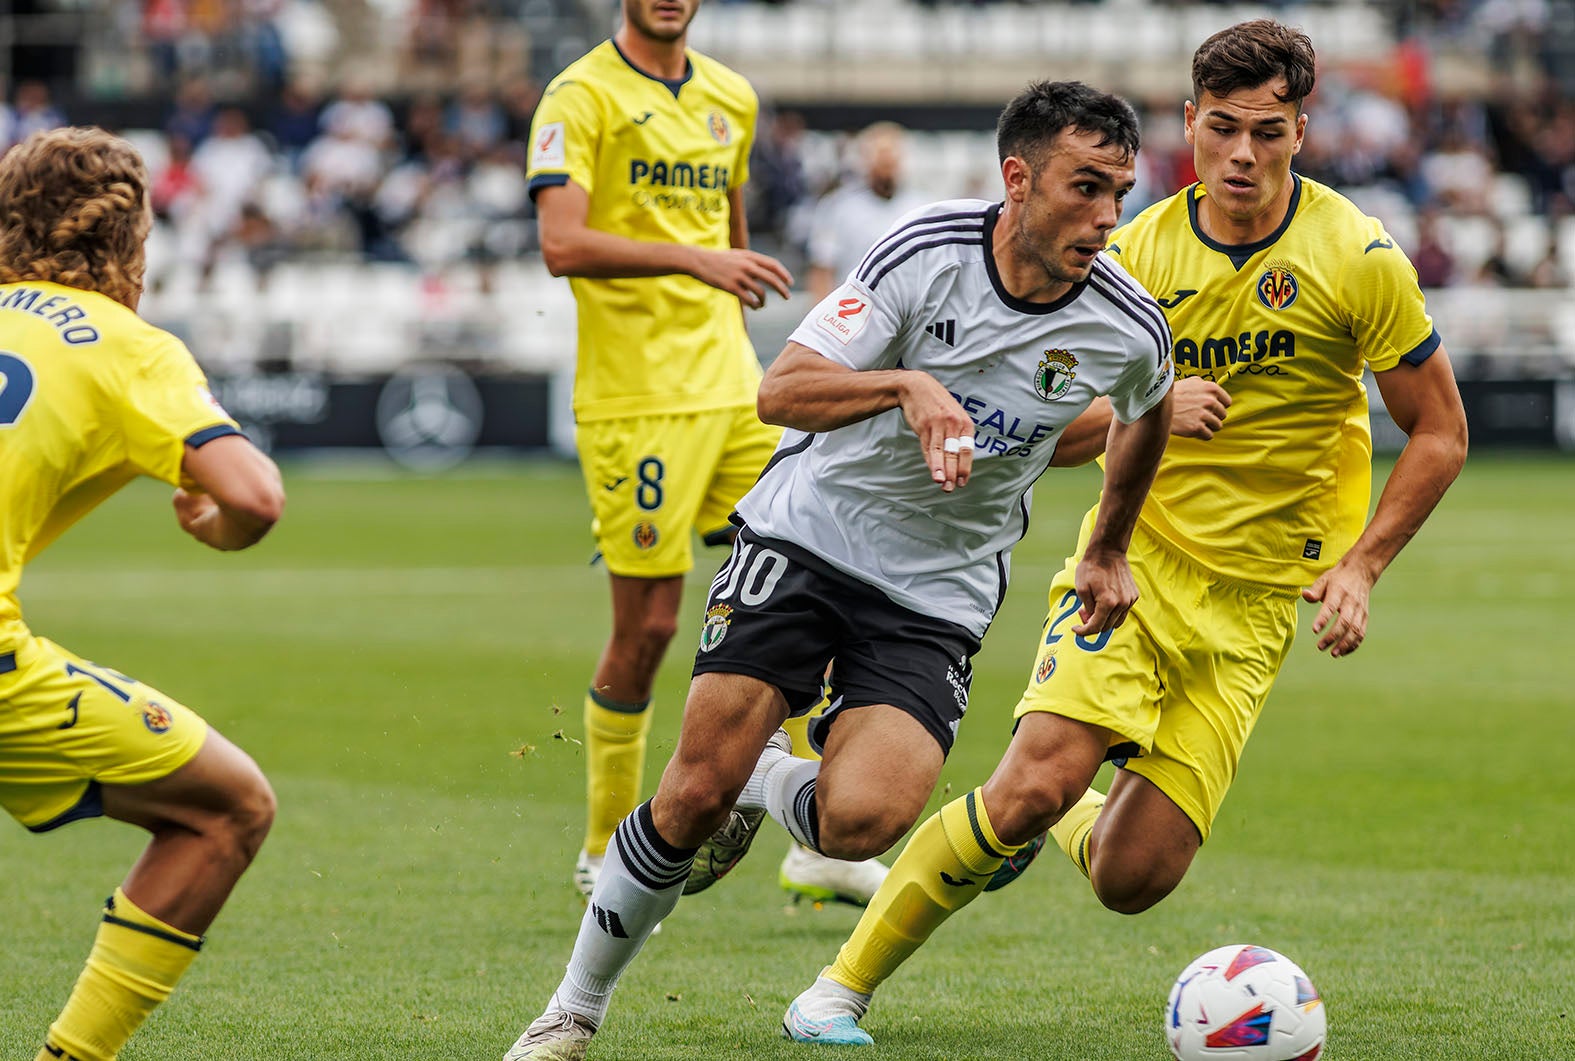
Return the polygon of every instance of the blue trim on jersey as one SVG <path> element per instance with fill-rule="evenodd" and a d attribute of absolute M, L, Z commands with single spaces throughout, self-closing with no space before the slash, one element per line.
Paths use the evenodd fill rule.
<path fill-rule="evenodd" d="M 1003 205 L 997 202 L 986 211 L 984 236 L 987 249 L 984 258 L 987 274 L 996 294 L 1006 306 L 1024 314 L 1037 315 L 1047 314 L 1065 307 L 1078 298 L 1087 284 L 1087 280 L 1075 282 L 1066 294 L 1053 302 L 1039 303 L 1022 300 L 1008 292 L 1001 280 L 993 254 L 993 233 Z"/>
<path fill-rule="evenodd" d="M 912 221 L 884 237 L 868 253 L 855 271 L 855 277 L 863 282 L 872 268 L 906 241 L 946 231 L 971 232 L 977 230 L 982 232 L 982 224 L 987 211 L 982 210 L 929 216 Z M 971 220 L 973 224 L 961 225 L 946 225 L 942 223 Z M 925 228 L 933 225 L 942 225 L 937 228 Z"/>
<path fill-rule="evenodd" d="M 619 56 L 631 69 L 642 76 L 661 84 L 669 90 L 676 100 L 679 95 L 679 90 L 694 76 L 694 66 L 686 54 L 685 59 L 686 69 L 682 78 L 675 80 L 666 79 L 649 73 L 639 67 L 629 59 L 613 39 L 608 39 Z"/>
<path fill-rule="evenodd" d="M 231 425 L 227 424 L 219 424 L 197 431 L 185 439 L 185 444 L 195 449 L 200 447 L 218 438 L 234 435 L 241 435 L 240 431 Z"/>
<path fill-rule="evenodd" d="M 1227 244 L 1215 240 L 1205 234 L 1199 221 L 1197 192 L 1202 186 L 1201 181 L 1188 188 L 1186 192 L 1190 225 L 1196 238 L 1206 246 L 1227 255 L 1238 272 L 1252 256 L 1275 243 L 1284 233 L 1296 214 L 1302 189 L 1302 181 L 1298 174 L 1292 171 L 1293 191 L 1285 216 L 1275 230 L 1261 240 L 1245 244 Z"/>
<path fill-rule="evenodd" d="M 902 254 L 884 266 L 866 285 L 873 292 L 879 283 L 886 275 L 921 251 L 951 245 L 984 247 L 983 237 L 966 237 L 952 236 L 912 245 Z"/>
<path fill-rule="evenodd" d="M 104 812 L 101 787 L 97 781 L 90 781 L 83 795 L 75 805 L 56 817 L 38 825 L 31 825 L 27 827 L 31 832 L 40 833 L 51 831 L 76 821 L 103 816 Z"/>
<path fill-rule="evenodd" d="M 14 672 L 17 668 L 16 655 L 13 651 L 12 652 L 0 653 L 0 674 L 4 674 Z"/>
<path fill-rule="evenodd" d="M 1441 347 L 1441 337 L 1435 327 L 1430 336 L 1410 351 L 1402 355 L 1400 360 L 1419 366 L 1434 354 Z"/>
<path fill-rule="evenodd" d="M 1092 287 L 1114 306 L 1139 323 L 1156 342 L 1158 353 L 1157 363 L 1162 366 L 1170 350 L 1170 334 L 1167 322 L 1146 293 L 1138 295 L 1124 285 L 1120 277 L 1113 275 L 1122 272 L 1118 267 L 1109 266 L 1107 271 L 1100 271 L 1098 259 L 1090 273 L 1089 282 Z M 1118 297 L 1115 291 L 1107 291 L 1103 285 L 1096 281 L 1096 273 L 1099 281 L 1106 281 L 1124 297 Z M 1139 309 L 1150 310 L 1148 314 L 1139 313 Z M 1157 315 L 1157 327 L 1154 319 Z"/>
<path fill-rule="evenodd" d="M 549 187 L 561 186 L 567 184 L 571 178 L 565 173 L 544 173 L 536 176 L 531 179 L 528 186 L 528 194 L 533 203 L 539 191 Z"/>

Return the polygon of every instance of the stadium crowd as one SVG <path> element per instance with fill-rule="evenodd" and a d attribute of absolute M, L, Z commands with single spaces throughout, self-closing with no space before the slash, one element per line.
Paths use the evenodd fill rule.
<path fill-rule="evenodd" d="M 540 94 L 525 30 L 513 10 L 484 0 L 417 0 L 404 14 L 396 92 L 375 91 L 392 80 L 352 70 L 335 76 L 291 50 L 314 51 L 299 2 L 228 6 L 141 0 L 141 39 L 172 99 L 159 129 L 124 129 L 149 160 L 159 224 L 154 257 L 205 273 L 221 261 L 243 259 L 263 278 L 281 261 L 310 255 L 410 263 L 430 270 L 461 262 L 486 263 L 535 253 L 534 215 L 522 173 L 529 124 Z M 1309 106 L 1320 128 L 1298 159 L 1297 168 L 1352 195 L 1405 241 L 1426 286 L 1558 287 L 1569 284 L 1570 249 L 1559 246 L 1575 213 L 1575 92 L 1546 43 L 1548 0 L 1431 0 L 1408 6 L 1389 62 L 1325 71 Z M 750 223 L 757 242 L 800 267 L 811 238 L 815 202 L 857 176 L 853 139 L 846 132 L 811 130 L 798 112 L 766 110 L 758 128 L 749 187 Z M 1140 177 L 1128 214 L 1195 178 L 1172 108 L 1141 107 L 1146 129 Z M 1470 33 L 1482 36 L 1501 63 L 1534 72 L 1464 96 L 1438 83 L 1426 42 Z M 0 102 L 0 150 L 38 129 L 94 117 L 57 106 L 44 82 L 22 81 Z M 909 136 L 910 173 L 928 173 L 932 134 Z M 936 187 L 933 181 L 921 191 L 934 197 L 973 194 L 973 186 Z M 1459 218 L 1470 219 L 1471 247 L 1461 246 Z"/>

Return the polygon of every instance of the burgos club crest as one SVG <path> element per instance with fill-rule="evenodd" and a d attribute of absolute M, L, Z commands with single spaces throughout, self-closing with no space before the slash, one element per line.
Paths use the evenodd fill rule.
<path fill-rule="evenodd" d="M 1079 362 L 1068 350 L 1055 349 L 1045 351 L 1035 376 L 1035 388 L 1041 398 L 1047 402 L 1063 397 L 1076 377 L 1073 371 Z"/>
<path fill-rule="evenodd" d="M 1295 276 L 1288 267 L 1282 264 L 1270 264 L 1257 282 L 1256 291 L 1259 301 L 1266 307 L 1277 311 L 1287 309 L 1295 302 L 1299 292 L 1299 285 Z"/>
<path fill-rule="evenodd" d="M 729 628 L 733 609 L 724 603 L 712 607 L 708 610 L 702 628 L 699 647 L 701 652 L 709 652 L 723 642 Z"/>
<path fill-rule="evenodd" d="M 731 128 L 726 118 L 720 111 L 711 111 L 708 117 L 708 129 L 713 138 L 721 145 L 727 145 L 731 139 Z"/>

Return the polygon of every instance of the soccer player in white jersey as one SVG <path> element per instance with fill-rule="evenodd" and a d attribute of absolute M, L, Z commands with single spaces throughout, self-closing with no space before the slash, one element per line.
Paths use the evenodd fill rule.
<path fill-rule="evenodd" d="M 909 215 L 806 317 L 761 383 L 761 418 L 789 428 L 772 461 L 738 507 L 742 525 L 732 554 L 712 584 L 679 743 L 655 794 L 617 827 L 564 977 L 545 1010 L 506 1055 L 507 1061 L 583 1058 L 620 975 L 683 891 L 707 885 L 733 865 L 766 812 L 807 846 L 838 858 L 864 858 L 884 851 L 910 827 L 928 798 L 967 706 L 971 660 L 1006 591 L 1011 549 L 1027 530 L 1032 485 L 1049 465 L 1064 427 L 1101 395 L 1113 409 L 1103 501 L 1077 585 L 1084 607 L 1076 632 L 1095 638 L 1119 625 L 1136 598 L 1126 546 L 1170 429 L 1171 341 L 1158 305 L 1139 289 L 1090 277 L 1132 182 L 1139 130 L 1130 105 L 1076 82 L 1033 84 L 1004 109 L 997 132 L 1005 201 L 948 200 Z M 777 728 L 819 702 L 822 673 L 832 659 L 831 705 L 811 728 L 824 760 L 793 758 Z M 695 854 L 716 831 L 704 859 Z"/>
<path fill-rule="evenodd" d="M 1308 122 L 1301 103 L 1313 89 L 1316 57 L 1306 35 L 1266 18 L 1220 30 L 1197 49 L 1184 126 L 1200 181 L 1146 210 L 1116 232 L 1090 283 L 1139 284 L 1161 298 L 1174 339 L 1176 421 L 1206 421 L 1170 444 L 1137 524 L 1129 556 L 1142 595 L 1130 622 L 1106 636 L 1075 636 L 1077 552 L 1051 583 L 1048 615 L 1009 747 L 990 779 L 919 826 L 834 963 L 790 1005 L 783 1028 L 794 1040 L 859 1045 L 873 1041 L 859 1025 L 876 989 L 944 920 L 985 890 L 1020 873 L 1046 828 L 1111 910 L 1134 915 L 1150 908 L 1176 888 L 1208 836 L 1295 632 L 1297 598 L 1320 605 L 1312 626 L 1319 650 L 1341 658 L 1362 645 L 1373 584 L 1438 503 L 1466 459 L 1467 427 L 1455 379 L 1410 263 L 1379 223 L 1336 192 L 1295 174 L 1290 167 Z M 1391 415 L 1409 437 L 1369 522 L 1371 442 L 1363 371 L 1371 369 Z M 1097 403 L 1062 435 L 1055 464 L 1089 460 L 1102 450 L 1109 412 Z M 1088 786 L 1106 758 L 1119 766 L 1107 797 Z M 973 816 L 995 822 L 990 842 L 966 824 Z M 1078 546 L 1089 543 L 1090 513 Z"/>

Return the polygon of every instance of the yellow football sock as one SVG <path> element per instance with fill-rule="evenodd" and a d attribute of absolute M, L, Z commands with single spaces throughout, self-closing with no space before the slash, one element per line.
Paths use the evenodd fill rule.
<path fill-rule="evenodd" d="M 1089 841 L 1098 816 L 1106 801 L 1106 795 L 1090 788 L 1079 800 L 1050 830 L 1050 834 L 1086 878 L 1090 876 Z"/>
<path fill-rule="evenodd" d="M 797 757 L 808 759 L 820 759 L 819 755 L 812 747 L 806 734 L 810 721 L 824 710 L 827 703 L 824 699 L 811 712 L 803 716 L 788 719 L 782 727 L 789 735 L 792 741 L 792 754 Z"/>
<path fill-rule="evenodd" d="M 1003 844 L 994 833 L 983 804 L 981 790 L 977 789 L 950 803 L 922 823 L 904 849 L 825 976 L 860 993 L 869 994 L 918 948 L 946 918 L 980 894 L 1004 859 L 1018 848 Z"/>
<path fill-rule="evenodd" d="M 587 758 L 587 823 L 584 847 L 590 855 L 603 855 L 616 826 L 639 804 L 647 739 L 653 719 L 649 701 L 639 704 L 623 704 L 589 691 L 584 706 Z"/>
<path fill-rule="evenodd" d="M 50 1028 L 45 1048 L 38 1054 L 37 1061 L 111 1061 L 155 1007 L 167 999 L 201 947 L 202 938 L 180 931 L 137 908 L 118 887 L 108 903 L 92 949 L 64 1010 Z"/>

